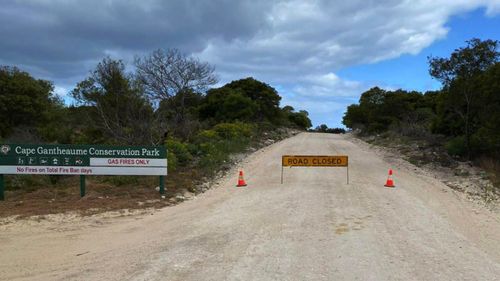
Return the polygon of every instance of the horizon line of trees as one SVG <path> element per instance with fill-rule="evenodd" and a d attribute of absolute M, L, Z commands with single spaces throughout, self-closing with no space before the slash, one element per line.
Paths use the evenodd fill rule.
<path fill-rule="evenodd" d="M 296 111 L 292 106 L 279 107 L 281 98 L 276 90 L 267 84 L 250 77 L 233 81 L 219 88 L 210 88 L 218 82 L 214 67 L 207 63 L 186 55 L 176 49 L 159 49 L 147 55 L 134 58 L 134 71 L 128 72 L 123 61 L 106 57 L 91 71 L 87 78 L 77 84 L 70 94 L 76 103 L 67 107 L 54 92 L 53 82 L 34 78 L 30 74 L 15 67 L 7 66 L 0 66 L 0 119 L 0 139 L 24 142 L 87 143 L 130 144 L 164 144 L 167 139 L 174 138 L 186 142 L 192 141 L 202 130 L 211 128 L 220 123 L 259 123 L 268 127 L 291 126 L 306 130 L 312 126 L 307 112 L 303 110 Z"/>
<path fill-rule="evenodd" d="M 357 130 L 369 134 L 394 131 L 403 135 L 415 138 L 427 138 L 431 136 L 442 135 L 446 140 L 445 146 L 451 155 L 455 155 L 468 159 L 484 156 L 500 159 L 500 61 L 499 42 L 495 40 L 481 40 L 476 38 L 466 41 L 466 46 L 456 49 L 448 58 L 428 57 L 430 75 L 442 83 L 442 89 L 435 91 L 422 92 L 401 90 L 389 91 L 376 87 L 370 89 L 362 94 L 358 104 L 353 104 L 348 107 L 343 119 L 343 124 L 348 128 Z"/>
<path fill-rule="evenodd" d="M 330 128 L 325 124 L 320 124 L 313 129 L 309 129 L 310 132 L 330 133 L 335 134 L 345 134 L 346 132 L 347 131 L 343 128 L 338 128 L 340 127 L 334 128 Z"/>

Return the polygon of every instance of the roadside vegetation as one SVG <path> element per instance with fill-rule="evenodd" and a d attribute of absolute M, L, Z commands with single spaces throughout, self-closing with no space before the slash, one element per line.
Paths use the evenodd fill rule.
<path fill-rule="evenodd" d="M 412 155 L 410 161 L 415 164 L 420 165 L 430 162 L 437 162 L 444 166 L 456 165 L 456 160 L 467 161 L 483 168 L 499 192 L 500 188 L 500 58 L 499 41 L 472 39 L 463 47 L 456 49 L 448 58 L 428 57 L 430 75 L 442 83 L 442 89 L 423 93 L 414 91 L 396 90 L 390 91 L 375 87 L 363 93 L 358 103 L 349 106 L 343 120 L 345 126 L 378 143 L 401 143 L 408 147 L 415 146 L 421 153 Z"/>
<path fill-rule="evenodd" d="M 281 98 L 276 90 L 267 84 L 250 77 L 234 81 L 218 88 L 213 87 L 218 81 L 214 67 L 184 54 L 176 49 L 156 50 L 145 57 L 136 57 L 133 66 L 128 66 L 122 61 L 106 57 L 70 93 L 73 103 L 68 105 L 54 93 L 53 82 L 34 78 L 29 73 L 8 65 L 0 68 L 0 140 L 5 143 L 111 144 L 116 145 L 164 145 L 168 150 L 167 200 L 186 190 L 194 193 L 203 192 L 196 186 L 215 175 L 231 161 L 231 155 L 245 152 L 251 147 L 264 146 L 264 140 L 274 140 L 288 137 L 288 129 L 305 130 L 312 126 L 307 111 L 297 110 L 290 106 L 279 107 Z M 8 208 L 25 204 L 32 196 L 50 204 L 48 212 L 64 209 L 58 202 L 95 208 L 143 206 L 148 205 L 157 206 L 159 196 L 156 190 L 158 177 L 93 176 L 88 178 L 88 196 L 80 201 L 78 194 L 78 178 L 73 176 L 6 176 L 7 202 L 2 204 L 6 214 Z M 85 201 L 108 201 L 114 198 L 130 199 L 128 204 L 122 200 L 113 207 L 113 203 L 91 204 Z"/>
<path fill-rule="evenodd" d="M 325 124 L 321 124 L 313 129 L 309 129 L 310 132 L 330 133 L 335 134 L 345 134 L 346 132 L 347 131 L 343 128 L 330 128 Z"/>

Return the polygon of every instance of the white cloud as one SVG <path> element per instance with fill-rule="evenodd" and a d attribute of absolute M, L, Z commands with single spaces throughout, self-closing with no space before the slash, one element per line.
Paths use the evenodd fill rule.
<path fill-rule="evenodd" d="M 89 63 L 98 61 L 107 55 L 126 59 L 158 48 L 178 47 L 216 65 L 223 82 L 250 76 L 281 87 L 285 96 L 284 100 L 305 105 L 309 111 L 320 111 L 353 98 L 369 86 L 362 82 L 343 80 L 334 74 L 339 70 L 351 66 L 382 61 L 406 54 L 416 54 L 437 40 L 444 39 L 449 31 L 446 24 L 451 16 L 484 7 L 488 16 L 498 15 L 500 11 L 500 0 L 384 0 L 378 1 L 346 0 L 243 0 L 237 1 L 215 0 L 177 0 L 111 1 L 89 0 L 84 2 L 75 0 L 31 1 L 5 1 L 0 12 L 0 27 L 0 37 L 10 40 L 0 40 L 0 62 L 37 70 L 35 74 L 67 85 L 68 81 L 87 75 L 90 68 Z"/>
<path fill-rule="evenodd" d="M 272 72 L 277 76 L 283 73 L 295 75 L 312 71 L 333 71 L 353 65 L 376 62 L 397 57 L 403 54 L 416 54 L 437 40 L 444 38 L 449 30 L 444 26 L 451 15 L 484 6 L 492 13 L 498 9 L 498 1 L 427 1 L 357 1 L 341 1 L 278 1 L 267 14 L 266 21 L 262 28 L 251 37 L 229 40 L 212 40 L 198 55 L 217 64 L 221 70 L 233 73 L 235 69 L 244 66 L 244 70 L 253 70 L 261 73 Z M 281 72 L 276 74 L 276 67 L 281 67 Z"/>
<path fill-rule="evenodd" d="M 292 89 L 293 92 L 303 97 L 356 97 L 366 86 L 359 82 L 340 79 L 338 76 L 333 73 L 326 73 L 328 74 L 312 75 L 308 75 L 296 82 L 296 85 Z"/>
<path fill-rule="evenodd" d="M 62 98 L 66 98 L 70 90 L 68 90 L 68 88 L 63 87 L 59 86 L 55 86 L 54 89 L 54 94 Z"/>
<path fill-rule="evenodd" d="M 293 106 L 301 106 L 312 112 L 324 112 L 339 105 L 343 108 L 362 92 L 372 86 L 358 81 L 341 80 L 334 72 L 343 68 L 368 63 L 373 63 L 398 57 L 404 54 L 417 54 L 437 40 L 445 38 L 449 30 L 445 25 L 451 16 L 485 6 L 488 14 L 493 14 L 499 11 L 500 1 L 471 1 L 467 0 L 447 1 L 443 0 L 399 1 L 359 1 L 278 1 L 268 13 L 266 27 L 252 37 L 228 41 L 224 40 L 211 41 L 209 47 L 198 53 L 199 56 L 214 63 L 223 78 L 227 81 L 241 77 L 254 76 L 270 83 L 279 84 L 287 90 L 284 102 L 288 102 Z M 337 117 L 336 125 L 341 125 Z"/>

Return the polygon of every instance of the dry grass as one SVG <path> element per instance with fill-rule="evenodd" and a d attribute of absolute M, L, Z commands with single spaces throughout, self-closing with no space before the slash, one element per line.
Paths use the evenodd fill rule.
<path fill-rule="evenodd" d="M 32 191 L 21 190 L 7 191 L 5 201 L 0 202 L 0 218 L 13 215 L 26 216 L 51 214 L 72 211 L 76 211 L 84 215 L 89 215 L 101 212 L 123 209 L 159 208 L 173 204 L 172 198 L 186 190 L 194 191 L 194 184 L 198 176 L 195 171 L 186 170 L 173 173 L 166 177 L 166 190 L 165 199 L 162 199 L 156 188 L 159 184 L 159 177 L 135 177 L 129 176 L 129 182 L 116 185 L 111 177 L 95 176 L 88 176 L 86 180 L 86 197 L 80 198 L 79 176 L 66 177 L 55 185 L 48 185 L 39 187 Z"/>
<path fill-rule="evenodd" d="M 477 162 L 479 166 L 480 167 L 485 171 L 489 179 L 497 190 L 497 192 L 500 192 L 500 160 L 490 157 L 483 157 L 479 159 L 478 158 Z"/>

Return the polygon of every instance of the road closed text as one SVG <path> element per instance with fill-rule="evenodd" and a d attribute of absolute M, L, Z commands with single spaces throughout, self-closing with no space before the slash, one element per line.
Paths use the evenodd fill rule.
<path fill-rule="evenodd" d="M 282 158 L 282 166 L 308 166 L 331 167 L 344 167 L 348 166 L 348 156 L 326 156 L 298 155 L 284 155 Z"/>

